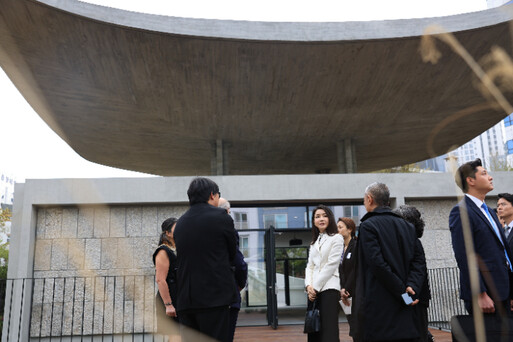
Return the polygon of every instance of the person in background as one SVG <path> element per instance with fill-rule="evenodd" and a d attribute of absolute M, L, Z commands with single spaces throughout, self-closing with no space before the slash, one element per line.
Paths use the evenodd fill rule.
<path fill-rule="evenodd" d="M 390 209 L 390 191 L 384 183 L 371 183 L 365 190 L 363 202 L 367 212 L 360 221 L 357 249 L 356 283 L 352 309 L 354 338 L 358 341 L 415 341 L 419 336 L 414 317 L 414 307 L 419 301 L 413 297 L 419 293 L 426 274 L 426 265 L 417 248 L 417 239 L 415 228 Z"/>
<path fill-rule="evenodd" d="M 355 236 L 356 228 L 355 222 L 351 218 L 345 217 L 338 218 L 337 226 L 339 234 L 341 234 L 344 240 L 344 247 L 340 265 L 339 266 L 340 284 L 341 288 L 341 298 L 344 305 L 351 307 L 351 299 L 355 284 L 355 261 L 356 259 L 355 254 L 356 240 Z M 352 314 L 345 314 L 351 330 L 352 323 Z"/>
<path fill-rule="evenodd" d="M 416 318 L 417 325 L 420 335 L 419 341 L 424 342 L 433 341 L 434 339 L 428 328 L 428 313 L 429 301 L 431 298 L 429 279 L 426 272 L 426 276 L 419 294 L 418 295 L 419 303 L 415 307 Z M 421 213 L 414 206 L 402 205 L 392 211 L 398 214 L 415 227 L 416 234 L 418 239 L 417 240 L 418 249 L 425 258 L 424 250 L 420 239 L 423 235 L 425 225 L 424 221 L 421 217 Z"/>
<path fill-rule="evenodd" d="M 247 263 L 245 262 L 244 257 L 239 248 L 239 235 L 236 231 L 237 237 L 237 250 L 235 258 L 232 264 L 233 269 L 236 283 L 239 291 L 238 300 L 230 305 L 230 338 L 233 342 L 237 320 L 241 305 L 241 300 L 240 291 L 246 286 L 248 273 Z M 225 209 L 228 214 L 230 214 L 231 207 L 229 202 L 224 198 L 220 197 L 218 207 Z"/>
<path fill-rule="evenodd" d="M 218 185 L 212 180 L 202 177 L 197 177 L 191 181 L 187 193 L 189 198 L 190 208 L 177 222 L 174 234 L 177 250 L 177 280 L 178 284 L 177 299 L 177 310 L 182 330 L 182 338 L 187 342 L 203 341 L 205 337 L 199 337 L 194 331 L 223 342 L 230 342 L 230 305 L 236 301 L 238 291 L 234 279 L 232 268 L 232 264 L 236 254 L 236 233 L 233 220 L 224 209 L 218 208 L 220 193 Z"/>
<path fill-rule="evenodd" d="M 170 341 L 181 341 L 180 332 L 178 324 L 179 320 L 174 306 L 176 302 L 177 293 L 176 274 L 176 247 L 173 235 L 177 220 L 176 218 L 172 217 L 165 220 L 161 225 L 162 231 L 159 241 L 159 245 L 153 255 L 153 260 L 156 270 L 156 279 L 158 290 L 156 297 L 157 331 L 159 334 L 168 335 Z"/>
<path fill-rule="evenodd" d="M 510 302 L 512 291 L 510 284 L 511 263 L 512 257 L 504 232 L 497 217 L 493 211 L 489 210 L 485 202 L 486 194 L 494 189 L 492 176 L 483 168 L 480 158 L 460 166 L 457 171 L 455 177 L 456 184 L 460 187 L 465 195 L 463 199 L 450 211 L 449 224 L 453 249 L 460 273 L 460 298 L 464 301 L 466 309 L 471 315 L 474 310 L 480 310 L 485 314 L 497 314 L 501 312 L 510 312 Z M 467 214 L 466 220 L 469 224 L 469 228 L 473 238 L 474 249 L 476 257 L 474 269 L 478 272 L 479 282 L 478 308 L 473 306 L 469 272 L 470 268 L 467 259 L 467 255 L 463 233 L 462 212 Z"/>
<path fill-rule="evenodd" d="M 497 213 L 499 217 L 504 223 L 503 228 L 504 226 L 504 233 L 511 251 L 513 251 L 513 232 L 512 234 L 513 226 L 513 195 L 508 193 L 499 193 L 498 196 L 497 209 Z"/>
<path fill-rule="evenodd" d="M 312 241 L 310 247 L 308 260 L 305 272 L 305 285 L 308 296 L 308 309 L 312 308 L 314 300 L 317 302 L 316 307 L 320 310 L 321 326 L 321 331 L 314 333 L 308 333 L 308 342 L 324 342 L 339 341 L 339 328 L 338 319 L 340 292 L 339 266 L 343 250 L 344 242 L 342 236 L 338 233 L 336 221 L 331 209 L 323 205 L 319 205 L 314 210 L 312 214 Z"/>
<path fill-rule="evenodd" d="M 504 232 L 509 248 L 513 253 L 513 195 L 508 193 L 499 193 L 498 195 L 497 212 L 500 218 L 503 222 Z M 513 298 L 511 298 L 510 307 L 513 312 Z"/>

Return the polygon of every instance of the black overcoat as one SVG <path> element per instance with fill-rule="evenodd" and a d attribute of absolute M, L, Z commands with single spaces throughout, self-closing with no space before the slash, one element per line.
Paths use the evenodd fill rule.
<path fill-rule="evenodd" d="M 352 238 L 349 243 L 346 250 L 344 252 L 343 262 L 339 265 L 340 284 L 342 290 L 343 287 L 352 296 L 354 291 L 355 283 L 355 268 L 356 252 L 355 254 L 356 239 Z"/>
<path fill-rule="evenodd" d="M 236 301 L 238 291 L 232 267 L 237 248 L 236 235 L 232 218 L 228 215 L 225 209 L 215 207 L 205 203 L 199 203 L 192 206 L 178 221 L 174 232 L 177 254 L 177 311 L 192 310 L 228 306 Z"/>
<path fill-rule="evenodd" d="M 355 322 L 353 333 L 357 339 L 363 339 L 367 341 L 380 340 L 413 339 L 419 336 L 414 319 L 413 307 L 405 304 L 401 296 L 409 285 L 418 294 L 426 276 L 426 267 L 425 260 L 418 249 L 415 228 L 410 224 L 394 213 L 387 207 L 379 207 L 368 213 L 362 218 L 357 243 L 356 285 L 353 306 L 353 318 Z"/>

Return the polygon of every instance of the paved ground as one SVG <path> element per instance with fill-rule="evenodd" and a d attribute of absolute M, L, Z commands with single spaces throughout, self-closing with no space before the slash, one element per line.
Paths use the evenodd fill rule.
<path fill-rule="evenodd" d="M 306 341 L 306 335 L 304 334 L 302 325 L 282 325 L 275 330 L 268 326 L 248 327 L 237 327 L 235 335 L 235 342 L 254 342 L 269 341 L 292 342 Z M 433 329 L 430 329 L 435 338 L 435 342 L 448 342 L 452 341 L 451 334 L 452 333 Z M 340 323 L 340 342 L 352 342 L 352 338 L 348 336 L 349 327 L 347 323 Z"/>

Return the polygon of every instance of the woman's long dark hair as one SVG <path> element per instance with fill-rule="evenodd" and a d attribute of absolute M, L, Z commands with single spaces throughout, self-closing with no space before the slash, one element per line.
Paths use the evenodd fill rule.
<path fill-rule="evenodd" d="M 173 225 L 175 225 L 177 221 L 177 218 L 173 217 L 167 219 L 162 223 L 161 227 L 162 231 L 159 240 L 159 245 L 165 244 L 172 245 L 173 245 L 173 242 L 171 241 L 170 240 L 166 234 L 166 232 L 171 232 Z"/>
<path fill-rule="evenodd" d="M 313 210 L 312 215 L 312 240 L 311 244 L 314 244 L 318 237 L 320 233 L 319 234 L 319 230 L 315 225 L 315 214 L 317 210 L 324 210 L 327 215 L 329 220 L 328 225 L 326 229 L 326 233 L 331 236 L 337 234 L 338 232 L 336 221 L 333 213 L 331 209 L 328 207 L 324 205 L 320 204 Z"/>

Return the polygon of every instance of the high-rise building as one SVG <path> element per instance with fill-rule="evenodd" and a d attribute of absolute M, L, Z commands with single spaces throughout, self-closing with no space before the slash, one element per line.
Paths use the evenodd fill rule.
<path fill-rule="evenodd" d="M 5 206 L 3 205 L 12 206 L 14 199 L 14 187 L 15 181 L 13 176 L 9 175 L 8 174 L 1 171 L 0 172 L 0 205 L 1 203 L 3 208 Z"/>

